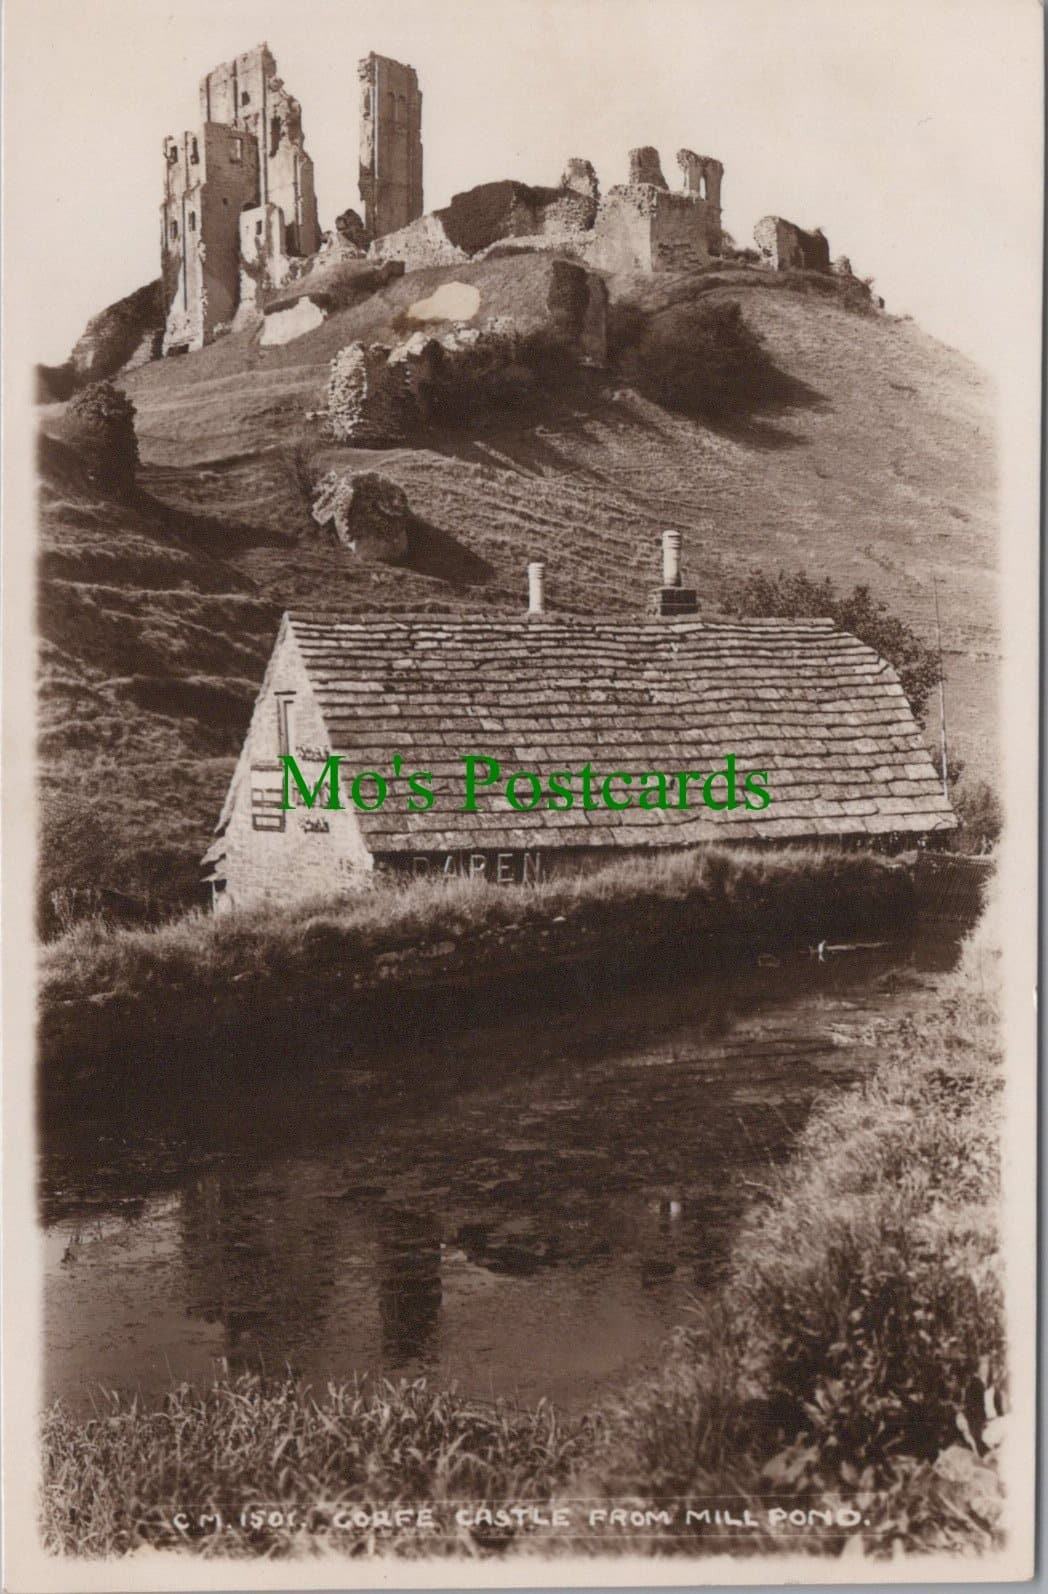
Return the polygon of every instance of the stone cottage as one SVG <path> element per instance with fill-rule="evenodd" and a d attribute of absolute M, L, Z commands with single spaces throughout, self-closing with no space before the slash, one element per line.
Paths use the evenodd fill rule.
<path fill-rule="evenodd" d="M 538 880 L 552 873 L 583 869 L 626 852 L 718 842 L 856 841 L 890 847 L 954 829 L 956 823 L 894 670 L 869 647 L 822 619 L 704 620 L 697 616 L 695 593 L 680 584 L 678 533 L 665 541 L 663 581 L 650 616 L 608 619 L 550 614 L 543 607 L 541 565 L 531 566 L 531 609 L 517 617 L 459 614 L 285 614 L 205 864 L 215 908 L 350 890 L 377 871 L 483 876 L 497 882 Z M 463 811 L 465 755 L 495 760 L 503 772 L 579 771 L 588 763 L 611 783 L 595 807 L 514 806 L 503 784 L 476 792 L 475 811 Z M 730 754 L 741 771 L 763 771 L 770 802 L 729 806 L 727 782 L 715 788 L 716 808 L 699 798 L 704 775 L 723 769 Z M 685 807 L 677 776 L 667 807 L 620 804 L 632 784 L 649 772 L 695 772 Z M 283 755 L 292 755 L 315 801 L 309 807 L 291 780 L 286 808 Z M 341 810 L 324 807 L 331 756 L 339 755 Z M 433 802 L 412 806 L 408 775 L 425 771 Z M 379 807 L 375 774 L 387 781 L 388 795 Z"/>

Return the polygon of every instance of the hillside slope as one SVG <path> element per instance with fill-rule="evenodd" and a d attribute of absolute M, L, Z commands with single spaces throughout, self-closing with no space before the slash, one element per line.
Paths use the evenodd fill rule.
<path fill-rule="evenodd" d="M 789 398 L 719 430 L 658 407 L 604 373 L 581 371 L 533 412 L 427 437 L 426 446 L 367 451 L 325 444 L 309 412 L 320 408 L 329 360 L 346 341 L 394 339 L 406 305 L 446 280 L 468 278 L 505 314 L 528 271 L 520 260 L 498 260 L 404 277 L 286 346 L 262 348 L 256 332 L 234 335 L 197 354 L 145 366 L 122 379 L 138 410 L 142 494 L 133 507 L 98 503 L 55 444 L 45 467 L 42 616 L 49 715 L 44 750 L 61 765 L 72 757 L 98 789 L 116 757 L 147 774 L 152 787 L 118 818 L 121 855 L 102 869 L 110 884 L 141 874 L 141 856 L 160 845 L 178 854 L 179 899 L 184 901 L 222 794 L 280 609 L 291 606 L 523 605 L 525 563 L 546 559 L 548 601 L 556 609 L 638 612 L 658 580 L 657 534 L 668 524 L 685 532 L 685 572 L 713 614 L 729 580 L 752 569 L 801 568 L 845 587 L 864 581 L 928 641 L 934 641 L 933 575 L 939 582 L 951 742 L 977 775 L 992 777 L 996 764 L 996 595 L 995 461 L 989 383 L 968 361 L 903 320 L 848 311 L 820 286 L 745 268 L 610 282 L 613 300 L 638 303 L 655 318 L 690 299 L 737 300 L 787 382 Z M 308 486 L 322 469 L 337 464 L 379 470 L 404 487 L 414 516 L 406 561 L 400 566 L 361 562 L 321 538 L 309 515 Z"/>

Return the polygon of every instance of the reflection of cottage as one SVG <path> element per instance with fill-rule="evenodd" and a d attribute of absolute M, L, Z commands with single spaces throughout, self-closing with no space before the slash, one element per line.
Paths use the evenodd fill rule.
<path fill-rule="evenodd" d="M 534 880 L 553 871 L 582 868 L 625 852 L 719 841 L 857 840 L 887 845 L 954 828 L 954 819 L 895 673 L 875 652 L 825 619 L 704 621 L 696 615 L 695 593 L 680 585 L 678 534 L 668 532 L 655 617 L 601 619 L 547 614 L 542 603 L 541 566 L 532 566 L 532 610 L 519 617 L 468 615 L 285 615 L 206 864 L 216 907 L 350 888 L 374 869 L 483 876 L 498 881 Z M 612 794 L 622 797 L 627 774 L 719 770 L 733 753 L 740 771 L 767 771 L 769 806 L 712 809 L 701 802 L 701 781 L 687 787 L 689 806 L 608 808 L 513 808 L 502 787 L 463 812 L 463 755 L 496 758 L 505 772 L 575 770 L 587 763 L 619 777 Z M 341 755 L 340 783 L 347 809 L 327 811 L 322 790 L 313 807 L 282 808 L 283 754 L 293 754 L 312 789 L 332 754 Z M 390 783 L 382 806 L 363 812 L 350 802 L 353 777 L 376 771 Z M 428 771 L 435 800 L 429 810 L 410 812 L 406 774 Z M 358 788 L 364 803 L 373 803 L 378 787 L 368 778 Z"/>

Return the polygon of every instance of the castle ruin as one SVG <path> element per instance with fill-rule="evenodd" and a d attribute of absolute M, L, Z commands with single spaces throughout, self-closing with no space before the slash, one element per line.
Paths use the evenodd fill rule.
<path fill-rule="evenodd" d="M 278 287 L 293 273 L 292 263 L 314 257 L 322 245 L 311 159 L 305 150 L 300 103 L 286 90 L 269 47 L 264 43 L 207 73 L 200 86 L 200 130 L 164 140 L 164 196 L 162 204 L 162 279 L 166 308 L 163 354 L 201 348 L 235 321 L 238 312 L 256 306 L 259 282 Z M 366 219 L 362 227 L 353 211 L 340 218 L 339 241 L 355 232 L 364 243 L 415 220 L 422 212 L 421 98 L 414 69 L 372 54 L 359 67 L 363 88 L 361 187 Z"/>
<path fill-rule="evenodd" d="M 200 85 L 200 129 L 165 141 L 162 222 L 163 354 L 199 349 L 225 330 L 249 326 L 262 314 L 274 321 L 263 342 L 284 341 L 319 324 L 330 308 L 381 285 L 391 273 L 451 265 L 514 251 L 554 253 L 598 272 L 629 274 L 703 269 L 725 253 L 721 200 L 724 167 L 719 160 L 682 148 L 676 156 L 683 186 L 669 188 L 657 149 L 647 145 L 630 151 L 627 181 L 602 192 L 592 164 L 576 156 L 568 161 L 557 186 L 541 187 L 507 179 L 480 184 L 434 212 L 423 213 L 421 97 L 416 69 L 371 52 L 358 66 L 361 90 L 359 185 L 363 213 L 342 211 L 331 234 L 320 235 L 312 162 L 305 148 L 300 105 L 286 89 L 265 43 L 210 71 Z M 772 269 L 830 272 L 829 245 L 819 229 L 809 233 L 776 216 L 757 223 L 755 261 Z M 832 269 L 846 274 L 844 258 Z"/>
<path fill-rule="evenodd" d="M 359 64 L 358 71 L 362 87 L 360 130 L 360 186 L 366 236 L 372 240 L 408 225 L 423 214 L 421 118 L 422 98 L 415 69 L 372 53 Z"/>

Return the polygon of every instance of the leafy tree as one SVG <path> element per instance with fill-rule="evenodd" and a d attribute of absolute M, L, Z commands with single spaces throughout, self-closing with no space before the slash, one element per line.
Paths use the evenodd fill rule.
<path fill-rule="evenodd" d="M 724 606 L 729 614 L 740 616 L 797 618 L 828 617 L 873 648 L 895 668 L 903 689 L 916 715 L 923 717 L 930 695 L 941 679 L 941 665 L 937 652 L 925 645 L 905 623 L 890 614 L 886 605 L 874 598 L 866 584 L 856 585 L 850 593 L 840 593 L 828 577 L 817 581 L 800 571 L 792 573 L 781 571 L 773 577 L 756 570 L 730 592 Z"/>

